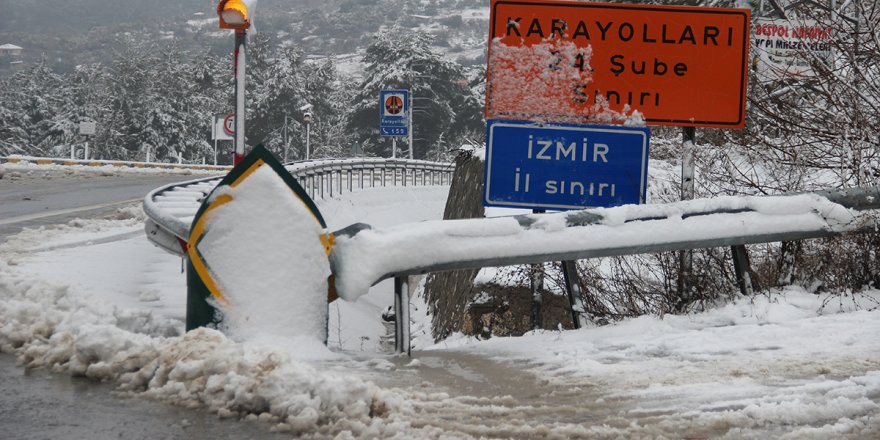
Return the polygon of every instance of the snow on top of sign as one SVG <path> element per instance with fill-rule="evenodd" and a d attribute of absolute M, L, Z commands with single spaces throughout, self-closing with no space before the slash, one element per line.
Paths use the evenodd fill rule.
<path fill-rule="evenodd" d="M 576 84 L 585 84 L 591 81 L 592 77 L 589 64 L 592 53 L 591 46 L 581 50 L 572 41 L 554 40 L 546 40 L 541 43 L 530 46 L 507 46 L 499 37 L 492 41 L 492 57 L 495 68 L 491 73 L 492 100 L 495 106 L 502 108 L 515 108 L 521 112 L 539 115 L 571 114 L 579 111 L 578 107 L 570 98 L 571 91 Z M 583 63 L 584 68 L 565 68 L 577 62 Z"/>
<path fill-rule="evenodd" d="M 294 196 L 284 181 L 267 166 L 261 166 L 235 187 L 225 186 L 214 193 L 212 197 L 232 196 L 232 202 L 221 205 L 209 215 L 208 231 L 197 246 L 231 306 L 223 307 L 225 317 L 224 324 L 226 332 L 236 339 L 271 339 L 277 346 L 279 337 L 294 340 L 296 344 L 304 344 L 303 338 L 312 338 L 321 348 L 326 326 L 327 284 L 330 268 L 319 237 L 324 230 L 305 205 Z"/>
<path fill-rule="evenodd" d="M 592 46 L 578 47 L 574 42 L 548 38 L 535 45 L 507 45 L 499 38 L 495 38 L 492 43 L 490 82 L 491 93 L 488 104 L 490 108 L 515 109 L 515 113 L 508 116 L 526 116 L 533 121 L 550 122 L 561 118 L 570 119 L 570 115 L 582 115 L 586 119 L 608 122 L 615 121 L 624 121 L 629 125 L 644 125 L 643 117 L 626 105 L 622 111 L 613 111 L 604 95 L 592 96 L 582 95 L 583 101 L 579 102 L 577 90 L 583 90 L 585 86 L 593 81 L 591 64 Z M 586 105 L 591 100 L 595 102 L 591 105 Z"/>

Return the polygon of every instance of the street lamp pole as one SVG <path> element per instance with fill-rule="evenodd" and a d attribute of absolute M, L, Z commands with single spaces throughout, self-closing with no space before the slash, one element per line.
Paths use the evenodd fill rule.
<path fill-rule="evenodd" d="M 218 5 L 219 25 L 221 29 L 233 29 L 235 33 L 234 54 L 235 102 L 235 112 L 234 155 L 233 162 L 236 166 L 243 159 L 245 151 L 245 78 L 246 52 L 246 33 L 252 23 L 253 13 L 256 7 L 257 0 L 221 0 Z"/>
<path fill-rule="evenodd" d="M 299 110 L 304 112 L 303 115 L 303 121 L 306 126 L 306 137 L 305 156 L 305 160 L 309 160 L 310 154 L 310 125 L 313 120 L 313 115 L 310 110 L 313 108 L 312 104 L 308 103 L 299 108 Z"/>
<path fill-rule="evenodd" d="M 306 122 L 306 144 L 305 159 L 309 161 L 310 143 L 310 125 L 311 121 L 309 118 Z"/>
<path fill-rule="evenodd" d="M 233 162 L 235 166 L 244 158 L 245 144 L 245 86 L 246 52 L 246 29 L 235 30 L 235 50 L 234 54 L 235 64 L 234 77 L 235 75 L 235 99 L 236 103 L 235 118 L 235 137 L 234 142 L 235 146 Z"/>

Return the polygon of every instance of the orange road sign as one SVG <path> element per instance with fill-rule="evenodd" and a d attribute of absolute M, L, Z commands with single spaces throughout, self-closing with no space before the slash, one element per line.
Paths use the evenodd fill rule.
<path fill-rule="evenodd" d="M 744 128 L 750 21 L 750 10 L 744 9 L 589 3 L 562 1 L 492 0 L 488 64 L 486 118 L 525 119 L 539 121 L 622 122 L 637 111 L 648 125 Z"/>

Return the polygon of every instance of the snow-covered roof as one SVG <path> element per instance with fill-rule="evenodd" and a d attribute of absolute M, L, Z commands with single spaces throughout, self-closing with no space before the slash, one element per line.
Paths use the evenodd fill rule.
<path fill-rule="evenodd" d="M 2 44 L 4 45 L 0 45 L 0 50 L 20 50 L 23 48 L 12 44 Z"/>

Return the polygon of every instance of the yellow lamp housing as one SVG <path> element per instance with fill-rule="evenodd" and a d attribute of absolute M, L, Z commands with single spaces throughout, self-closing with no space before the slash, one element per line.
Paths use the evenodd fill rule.
<path fill-rule="evenodd" d="M 221 0 L 217 9 L 221 29 L 228 29 L 243 30 L 247 29 L 251 26 L 253 13 L 256 7 L 257 0 Z"/>

